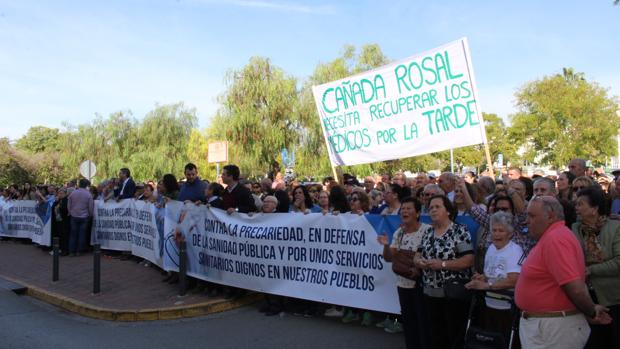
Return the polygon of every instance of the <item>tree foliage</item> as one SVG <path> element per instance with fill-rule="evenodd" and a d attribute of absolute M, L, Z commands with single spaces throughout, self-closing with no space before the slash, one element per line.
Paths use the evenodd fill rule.
<path fill-rule="evenodd" d="M 113 113 L 106 118 L 98 114 L 91 123 L 74 126 L 66 125 L 63 131 L 37 126 L 30 129 L 16 144 L 17 149 L 10 147 L 14 158 L 25 164 L 19 155 L 22 151 L 28 155 L 28 162 L 36 175 L 35 181 L 61 183 L 71 178 L 79 178 L 79 165 L 82 161 L 93 160 L 97 166 L 96 181 L 117 176 L 118 170 L 124 167 L 131 169 L 133 178 L 140 180 L 161 178 L 165 173 L 173 173 L 178 176 L 182 176 L 184 164 L 191 158 L 188 153 L 190 137 L 197 124 L 196 109 L 185 107 L 183 102 L 169 105 L 157 106 L 138 122 L 130 112 L 121 111 Z"/>
<path fill-rule="evenodd" d="M 528 83 L 516 93 L 519 112 L 512 117 L 512 125 L 509 130 L 509 137 L 514 143 L 523 145 L 523 160 L 534 163 L 547 163 L 562 168 L 572 158 L 578 157 L 587 158 L 598 164 L 604 164 L 607 157 L 617 155 L 617 138 L 620 121 L 618 103 L 615 98 L 608 96 L 607 90 L 601 87 L 596 82 L 588 82 L 582 73 L 575 73 L 571 68 L 563 69 L 563 74 L 558 74 Z"/>
<path fill-rule="evenodd" d="M 15 145 L 16 148 L 31 153 L 39 153 L 47 151 L 54 151 L 58 150 L 59 130 L 54 128 L 49 128 L 42 126 L 34 126 L 29 129 L 26 134 L 17 141 Z"/>
<path fill-rule="evenodd" d="M 281 149 L 285 148 L 290 149 L 299 142 L 299 118 L 296 112 L 297 106 L 297 80 L 293 77 L 289 76 L 281 69 L 273 65 L 268 58 L 253 57 L 246 66 L 239 70 L 230 71 L 227 78 L 227 91 L 220 97 L 221 107 L 216 116 L 212 120 L 208 133 L 213 140 L 225 140 L 229 142 L 229 157 L 230 161 L 239 165 L 243 173 L 247 175 L 259 175 L 267 172 L 270 168 L 271 164 L 278 160 Z"/>
<path fill-rule="evenodd" d="M 215 179 L 216 175 L 216 164 L 209 164 L 207 159 L 208 149 L 208 139 L 206 133 L 194 128 L 191 131 L 187 148 L 187 156 L 188 160 L 196 165 L 199 171 L 199 174 L 202 178 Z"/>
<path fill-rule="evenodd" d="M 207 162 L 208 142 L 225 140 L 229 142 L 229 162 L 239 165 L 244 176 L 259 177 L 271 170 L 280 157 L 283 147 L 296 154 L 295 172 L 298 176 L 318 179 L 332 173 L 322 130 L 311 87 L 340 79 L 385 65 L 390 61 L 375 43 L 357 49 L 353 46 L 345 46 L 339 57 L 317 65 L 311 76 L 301 82 L 270 62 L 268 58 L 254 57 L 243 67 L 229 72 L 226 79 L 226 89 L 219 99 L 220 107 L 205 130 L 197 130 L 196 110 L 181 103 L 157 106 L 139 121 L 128 111 L 118 111 L 106 117 L 97 114 L 92 122 L 80 125 L 65 125 L 61 130 L 34 125 L 13 147 L 6 139 L 0 139 L 0 185 L 28 182 L 48 182 L 60 183 L 79 176 L 78 167 L 83 160 L 92 159 L 98 167 L 95 181 L 116 176 L 120 168 L 129 167 L 135 180 L 159 179 L 167 172 L 182 178 L 184 165 L 191 161 L 197 165 L 202 178 L 215 179 L 215 165 Z M 609 96 L 606 90 L 571 68 L 564 68 L 561 73 L 527 83 L 516 93 L 518 113 L 511 117 L 509 127 L 497 114 L 483 114 L 492 159 L 496 160 L 499 154 L 513 164 L 536 163 L 563 167 L 573 157 L 585 157 L 601 165 L 610 156 L 616 155 L 616 138 L 620 124 L 617 98 Z M 360 176 L 378 173 L 408 170 L 413 172 L 450 169 L 450 151 L 356 166 L 346 166 L 341 170 Z M 478 145 L 454 149 L 454 158 L 458 169 L 464 166 L 482 169 L 486 167 L 484 147 Z"/>
<path fill-rule="evenodd" d="M 35 166 L 27 159 L 27 155 L 21 152 L 10 145 L 7 138 L 0 138 L 0 186 L 4 187 L 13 184 L 22 184 L 28 182 L 33 183 L 35 180 L 34 176 L 36 172 Z"/>

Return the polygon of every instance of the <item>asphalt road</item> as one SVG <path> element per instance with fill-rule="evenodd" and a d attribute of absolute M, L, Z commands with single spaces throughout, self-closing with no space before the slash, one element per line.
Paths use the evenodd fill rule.
<path fill-rule="evenodd" d="M 366 328 L 356 324 L 343 324 L 336 320 L 324 318 L 306 318 L 290 315 L 267 317 L 257 311 L 257 306 L 250 306 L 227 312 L 198 318 L 164 321 L 124 323 L 89 319 L 65 311 L 26 296 L 19 296 L 8 290 L 0 288 L 0 348 L 26 348 L 30 349 L 45 348 L 78 348 L 82 349 L 111 348 L 184 348 L 353 348 L 357 349 L 370 348 L 404 348 L 404 340 L 401 334 L 389 334 L 378 328 Z"/>

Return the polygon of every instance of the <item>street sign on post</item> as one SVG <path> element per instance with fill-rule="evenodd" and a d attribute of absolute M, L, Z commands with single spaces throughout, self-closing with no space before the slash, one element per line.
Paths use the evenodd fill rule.
<path fill-rule="evenodd" d="M 85 178 L 87 178 L 89 181 L 95 176 L 96 172 L 96 166 L 94 162 L 90 160 L 86 160 L 80 164 L 79 170 L 81 175 Z"/>
<path fill-rule="evenodd" d="M 228 145 L 227 141 L 220 141 L 218 142 L 212 142 L 208 144 L 208 163 L 216 163 L 216 169 L 217 177 L 219 177 L 220 171 L 220 162 L 228 162 Z"/>
<path fill-rule="evenodd" d="M 208 163 L 219 163 L 228 161 L 228 147 L 226 141 L 219 142 L 213 142 L 208 144 Z"/>

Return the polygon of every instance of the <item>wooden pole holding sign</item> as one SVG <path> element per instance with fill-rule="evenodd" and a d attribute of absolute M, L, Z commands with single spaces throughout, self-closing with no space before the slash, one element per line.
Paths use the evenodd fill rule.
<path fill-rule="evenodd" d="M 335 181 L 340 184 L 344 184 L 343 174 L 341 168 L 338 166 L 333 166 L 332 164 L 332 169 Z"/>
<path fill-rule="evenodd" d="M 492 160 L 490 154 L 490 149 L 487 141 L 484 144 L 485 152 L 487 163 L 488 170 L 490 174 L 491 177 L 494 178 L 494 172 Z M 485 131 L 485 140 L 486 138 L 486 129 Z"/>

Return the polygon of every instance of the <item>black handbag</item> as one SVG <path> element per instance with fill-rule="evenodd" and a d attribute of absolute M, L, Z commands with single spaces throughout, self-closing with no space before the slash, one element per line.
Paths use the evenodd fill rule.
<path fill-rule="evenodd" d="M 469 282 L 469 279 L 455 278 L 457 279 L 452 279 L 446 280 L 443 287 L 445 296 L 448 299 L 463 301 L 470 301 L 473 295 L 473 291 L 465 288 L 465 284 Z"/>

